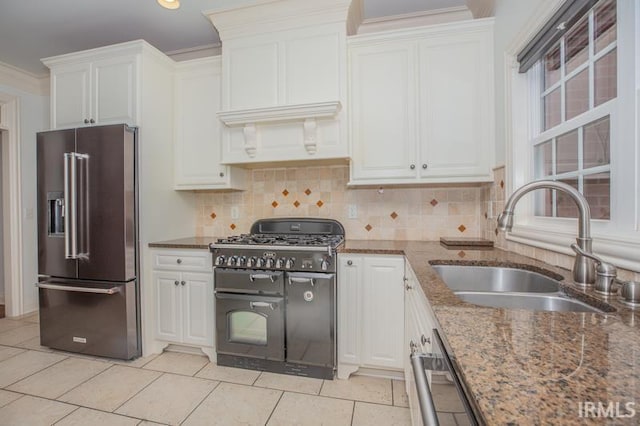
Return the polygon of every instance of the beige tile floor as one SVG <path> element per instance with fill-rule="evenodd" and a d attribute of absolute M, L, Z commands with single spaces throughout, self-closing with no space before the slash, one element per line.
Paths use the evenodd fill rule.
<path fill-rule="evenodd" d="M 0 319 L 0 425 L 110 425 L 271 425 L 410 425 L 410 419 L 404 382 L 353 375 L 349 380 L 328 381 L 223 367 L 211 363 L 203 356 L 171 352 L 127 362 L 54 351 L 39 345 L 37 315 L 19 319 Z"/>

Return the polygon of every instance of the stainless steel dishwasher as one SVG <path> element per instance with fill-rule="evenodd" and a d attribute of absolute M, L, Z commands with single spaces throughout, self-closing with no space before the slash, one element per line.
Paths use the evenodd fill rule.
<path fill-rule="evenodd" d="M 437 426 L 441 424 L 476 425 L 484 425 L 478 410 L 466 396 L 466 390 L 459 376 L 440 336 L 436 328 L 432 331 L 432 353 L 419 353 L 414 345 L 411 349 L 411 361 L 418 397 L 422 421 L 425 426 Z M 431 384 L 428 379 L 428 370 L 431 374 Z"/>

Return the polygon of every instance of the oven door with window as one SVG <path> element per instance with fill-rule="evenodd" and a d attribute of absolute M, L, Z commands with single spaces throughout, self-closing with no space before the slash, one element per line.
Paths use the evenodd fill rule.
<path fill-rule="evenodd" d="M 216 293 L 216 340 L 218 353 L 243 356 L 278 361 L 283 361 L 285 357 L 284 348 L 284 297 L 272 296 L 264 296 L 240 294 Z"/>

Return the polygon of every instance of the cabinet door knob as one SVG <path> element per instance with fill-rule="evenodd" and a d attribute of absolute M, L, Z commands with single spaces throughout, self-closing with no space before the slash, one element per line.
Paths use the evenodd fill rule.
<path fill-rule="evenodd" d="M 220 177 L 224 177 L 225 176 L 224 172 L 220 172 L 219 175 Z"/>
<path fill-rule="evenodd" d="M 427 338 L 424 334 L 422 335 L 421 336 L 421 342 L 423 346 L 428 343 L 430 344 L 431 343 L 430 338 Z"/>
<path fill-rule="evenodd" d="M 427 169 L 428 165 L 425 163 L 426 164 L 422 164 L 422 168 L 425 169 Z"/>
<path fill-rule="evenodd" d="M 353 261 L 352 260 L 348 260 L 347 263 L 348 266 L 352 266 L 353 265 Z"/>
<path fill-rule="evenodd" d="M 406 290 L 408 291 L 412 289 L 413 287 L 412 285 L 408 284 L 406 284 L 405 287 Z"/>
<path fill-rule="evenodd" d="M 186 283 L 186 281 L 181 281 L 181 285 L 184 286 Z"/>
<path fill-rule="evenodd" d="M 177 281 L 174 281 L 174 285 L 177 286 L 179 285 L 179 281 L 175 280 Z"/>
<path fill-rule="evenodd" d="M 179 264 L 183 263 L 182 262 L 182 259 L 179 258 L 175 261 Z"/>
<path fill-rule="evenodd" d="M 84 122 L 85 124 L 89 124 L 89 119 L 86 119 L 85 117 Z"/>
<path fill-rule="evenodd" d="M 96 121 L 92 118 L 88 121 L 92 124 L 96 123 L 94 122 Z"/>
<path fill-rule="evenodd" d="M 414 170 L 416 166 L 414 165 L 416 164 L 411 164 L 410 167 L 411 170 Z"/>

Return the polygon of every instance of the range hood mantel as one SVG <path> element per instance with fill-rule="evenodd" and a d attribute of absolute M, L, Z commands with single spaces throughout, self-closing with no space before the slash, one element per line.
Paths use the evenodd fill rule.
<path fill-rule="evenodd" d="M 223 164 L 236 164 L 275 161 L 296 161 L 310 159 L 327 159 L 348 158 L 346 101 L 347 97 L 347 36 L 359 23 L 362 0 L 259 0 L 251 4 L 231 9 L 209 11 L 205 13 L 219 32 L 222 43 L 222 105 L 218 117 L 227 126 L 223 128 Z"/>

